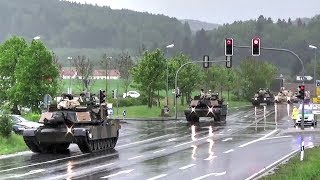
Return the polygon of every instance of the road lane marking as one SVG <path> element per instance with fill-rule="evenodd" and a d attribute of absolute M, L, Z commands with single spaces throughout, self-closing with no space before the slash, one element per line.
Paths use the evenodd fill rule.
<path fill-rule="evenodd" d="M 39 173 L 44 172 L 46 171 L 43 169 L 38 169 L 36 170 L 32 170 L 28 172 L 29 173 L 14 175 L 10 177 L 12 178 L 16 178 L 30 175 Z"/>
<path fill-rule="evenodd" d="M 217 158 L 217 156 L 216 156 L 211 155 L 207 158 L 203 160 L 209 161 L 215 158 Z"/>
<path fill-rule="evenodd" d="M 269 133 L 258 139 L 256 139 L 254 140 L 241 145 L 238 147 L 242 147 L 241 148 L 249 145 L 262 140 L 275 133 L 277 130 L 274 130 Z"/>
<path fill-rule="evenodd" d="M 46 164 L 56 162 L 63 160 L 72 159 L 70 158 L 85 156 L 83 155 L 87 155 L 90 153 L 84 153 L 86 154 L 82 154 L 68 157 L 57 159 L 52 160 L 39 163 L 32 164 L 18 167 L 8 169 L 2 170 L 0 170 L 0 175 L 2 172 L 6 172 L 10 171 L 24 168 L 31 167 L 38 165 Z"/>
<path fill-rule="evenodd" d="M 233 139 L 234 138 L 232 138 L 227 138 L 221 141 L 225 142 Z"/>
<path fill-rule="evenodd" d="M 226 131 L 231 131 L 233 129 L 229 129 Z"/>
<path fill-rule="evenodd" d="M 148 180 L 154 180 L 167 176 L 167 174 L 160 174 L 160 175 L 147 179 Z"/>
<path fill-rule="evenodd" d="M 287 138 L 291 138 L 294 136 L 277 136 L 275 137 L 265 138 L 262 140 L 270 140 L 274 139 Z"/>
<path fill-rule="evenodd" d="M 103 179 L 104 179 L 112 177 L 123 174 L 127 174 L 135 170 L 133 169 L 128 169 L 130 170 L 121 171 L 117 173 L 102 177 L 100 178 Z"/>
<path fill-rule="evenodd" d="M 170 142 L 176 140 L 178 138 L 172 138 L 168 140 L 165 142 Z"/>
<path fill-rule="evenodd" d="M 226 174 L 226 171 L 219 173 L 212 173 L 202 176 L 192 179 L 193 180 L 200 180 L 206 178 L 210 176 L 221 176 Z"/>
<path fill-rule="evenodd" d="M 268 166 L 263 168 L 258 172 L 245 179 L 246 180 L 250 180 L 254 178 L 260 174 L 265 173 L 263 172 L 271 168 L 277 164 L 281 162 L 291 156 L 300 151 L 300 149 L 296 149 L 298 150 L 293 151 L 280 159 L 269 165 Z"/>
<path fill-rule="evenodd" d="M 196 141 L 199 141 L 207 138 L 211 136 L 207 136 L 202 138 L 197 139 L 194 141 L 187 142 L 180 144 L 179 144 L 173 147 L 177 147 L 181 146 L 192 143 Z"/>
<path fill-rule="evenodd" d="M 143 157 L 143 155 L 138 155 L 140 156 L 136 156 L 128 159 L 129 160 L 137 159 Z"/>
<path fill-rule="evenodd" d="M 178 169 L 182 170 L 190 168 L 196 165 L 197 164 L 189 164 L 189 165 L 181 167 Z"/>
<path fill-rule="evenodd" d="M 230 149 L 230 150 L 224 152 L 222 152 L 226 154 L 234 151 L 234 149 Z"/>
<path fill-rule="evenodd" d="M 124 147 L 129 146 L 134 144 L 138 144 L 141 143 L 155 140 L 160 139 L 161 139 L 168 136 L 172 136 L 174 134 L 168 134 L 166 135 L 157 137 L 144 140 L 131 143 L 123 145 L 117 146 L 116 148 Z"/>
<path fill-rule="evenodd" d="M 162 150 L 155 151 L 152 153 L 157 153 L 167 150 L 165 149 L 160 149 Z"/>
<path fill-rule="evenodd" d="M 99 166 L 94 167 L 94 169 L 97 169 L 109 166 L 114 164 L 115 163 L 110 163 L 108 164 L 107 164 Z"/>

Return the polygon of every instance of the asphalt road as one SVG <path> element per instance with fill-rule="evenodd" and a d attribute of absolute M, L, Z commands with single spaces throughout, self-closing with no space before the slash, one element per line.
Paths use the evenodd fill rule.
<path fill-rule="evenodd" d="M 293 124 L 288 117 L 288 110 L 286 104 L 281 106 L 255 109 L 252 107 L 234 111 L 229 114 L 225 125 L 212 123 L 210 119 L 200 119 L 201 123 L 195 126 L 188 125 L 185 120 L 173 121 L 156 121 L 152 122 L 144 121 L 128 121 L 123 123 L 118 142 L 115 150 L 82 155 L 76 145 L 72 145 L 68 153 L 59 155 L 26 153 L 21 155 L 4 158 L 0 158 L 0 179 L 121 179 L 192 179 L 196 180 L 205 179 L 246 179 L 266 167 L 299 148 L 301 140 L 301 135 L 296 133 L 277 135 L 280 131 L 292 129 Z M 303 136 L 306 146 L 319 144 L 320 138 L 312 133 L 307 133 Z"/>

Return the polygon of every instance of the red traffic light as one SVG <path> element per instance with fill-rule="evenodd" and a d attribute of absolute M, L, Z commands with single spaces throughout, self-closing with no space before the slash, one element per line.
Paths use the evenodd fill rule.
<path fill-rule="evenodd" d="M 226 41 L 227 45 L 231 45 L 232 43 L 232 39 L 226 39 Z"/>
<path fill-rule="evenodd" d="M 259 44 L 259 40 L 257 39 L 255 39 L 253 40 L 254 44 L 258 45 Z"/>
<path fill-rule="evenodd" d="M 252 41 L 252 56 L 259 56 L 260 54 L 260 45 L 261 41 L 260 43 L 260 38 L 253 38 Z"/>
<path fill-rule="evenodd" d="M 233 39 L 231 38 L 226 38 L 225 41 L 225 56 L 233 56 Z"/>
<path fill-rule="evenodd" d="M 299 90 L 304 91 L 305 87 L 306 86 L 302 85 L 298 87 L 301 89 Z"/>

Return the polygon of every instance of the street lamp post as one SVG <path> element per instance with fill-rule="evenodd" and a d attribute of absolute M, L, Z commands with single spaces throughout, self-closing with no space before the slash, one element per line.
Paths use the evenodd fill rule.
<path fill-rule="evenodd" d="M 168 108 L 169 102 L 168 98 L 169 99 L 168 95 L 169 87 L 168 88 L 169 84 L 168 86 L 169 77 L 169 73 L 168 62 L 166 62 L 166 105 Z M 168 53 L 168 49 L 171 48 L 175 47 L 174 46 L 174 44 L 169 44 L 171 45 L 166 46 L 167 53 Z"/>
<path fill-rule="evenodd" d="M 111 57 L 106 57 L 106 91 L 108 95 L 108 69 L 110 62 L 110 60 L 113 58 Z M 110 72 L 109 74 L 109 80 L 110 78 Z"/>
<path fill-rule="evenodd" d="M 70 67 L 69 70 L 70 68 L 69 82 L 69 87 L 68 94 L 72 94 L 71 85 L 72 87 L 72 82 L 71 77 L 72 79 L 71 73 L 72 72 L 71 69 L 72 64 L 71 66 L 72 57 L 68 57 L 67 59 L 68 59 L 70 63 Z"/>
<path fill-rule="evenodd" d="M 317 50 L 316 52 L 317 48 L 317 47 L 313 45 L 309 45 L 309 49 L 310 48 L 315 50 L 315 57 L 314 62 L 315 62 L 313 70 L 314 70 L 314 77 L 313 77 L 314 79 L 315 93 L 316 96 L 316 86 L 317 88 L 316 81 L 316 69 L 317 65 L 316 56 Z"/>

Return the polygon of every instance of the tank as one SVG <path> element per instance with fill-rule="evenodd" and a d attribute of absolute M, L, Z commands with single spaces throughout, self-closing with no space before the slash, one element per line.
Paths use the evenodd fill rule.
<path fill-rule="evenodd" d="M 258 106 L 263 104 L 267 105 L 271 105 L 274 104 L 274 97 L 272 93 L 267 89 L 260 88 L 260 90 L 256 93 L 252 99 L 252 103 L 254 106 Z"/>
<path fill-rule="evenodd" d="M 219 99 L 219 95 L 220 94 L 216 93 L 211 95 L 212 94 L 204 95 L 203 97 L 199 96 L 195 96 L 193 100 L 191 101 L 188 109 L 184 111 L 186 118 L 187 122 L 199 122 L 199 118 L 202 117 L 213 117 L 215 122 L 224 122 L 226 121 L 227 109 L 228 109 L 226 104 L 224 104 L 223 100 Z"/>
<path fill-rule="evenodd" d="M 44 110 L 39 120 L 42 125 L 36 129 L 28 129 L 23 132 L 23 137 L 26 144 L 30 150 L 36 153 L 58 153 L 66 151 L 71 143 L 77 144 L 80 150 L 84 153 L 89 153 L 109 149 L 113 149 L 116 145 L 121 127 L 118 120 L 111 120 L 107 119 L 107 108 L 105 104 L 96 102 L 96 97 L 92 96 L 75 98 L 71 95 L 67 95 L 68 97 L 64 97 L 61 101 L 56 104 L 48 105 L 46 110 Z"/>
<path fill-rule="evenodd" d="M 275 103 L 279 103 L 279 104 L 283 103 L 287 103 L 289 104 L 294 102 L 297 101 L 297 100 L 294 95 L 294 93 L 293 93 L 289 90 L 290 91 L 286 90 L 283 86 L 280 90 L 280 91 L 275 97 Z"/>

